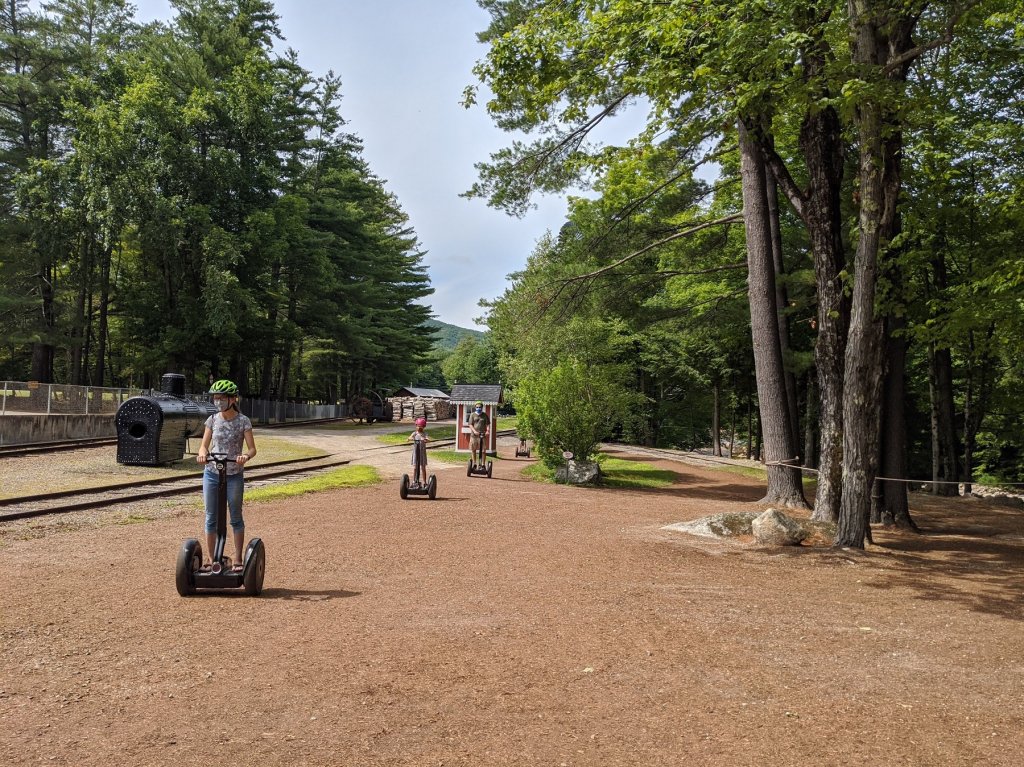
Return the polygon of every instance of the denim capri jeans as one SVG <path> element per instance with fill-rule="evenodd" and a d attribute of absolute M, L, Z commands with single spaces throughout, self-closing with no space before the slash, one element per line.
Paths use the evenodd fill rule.
<path fill-rule="evenodd" d="M 244 532 L 244 524 L 242 516 L 243 484 L 244 476 L 243 472 L 226 475 L 227 497 L 231 528 L 236 532 Z M 215 472 L 205 471 L 203 477 L 203 494 L 205 506 L 205 529 L 207 533 L 215 533 L 217 529 L 218 491 L 220 483 L 219 475 Z"/>

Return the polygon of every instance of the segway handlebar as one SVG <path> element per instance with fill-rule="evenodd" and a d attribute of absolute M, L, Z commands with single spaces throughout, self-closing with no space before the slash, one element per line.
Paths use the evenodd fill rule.
<path fill-rule="evenodd" d="M 229 463 L 238 463 L 235 459 L 230 457 L 225 453 L 208 453 L 206 463 L 214 463 L 220 465 L 225 465 Z"/>

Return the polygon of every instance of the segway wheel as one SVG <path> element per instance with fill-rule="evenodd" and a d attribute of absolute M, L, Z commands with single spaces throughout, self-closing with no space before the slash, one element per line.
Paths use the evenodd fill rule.
<path fill-rule="evenodd" d="M 243 585 L 246 596 L 258 596 L 262 592 L 265 570 L 265 549 L 260 538 L 255 538 L 249 541 L 245 554 L 245 564 Z"/>
<path fill-rule="evenodd" d="M 427 492 L 429 500 L 434 500 L 436 496 L 437 481 L 435 475 L 430 475 L 428 479 L 427 486 Z"/>
<path fill-rule="evenodd" d="M 408 474 L 403 474 L 400 485 L 400 496 L 403 500 L 407 499 L 410 481 Z"/>
<path fill-rule="evenodd" d="M 202 562 L 202 547 L 197 539 L 188 539 L 184 543 L 177 559 L 176 568 L 176 589 L 180 596 L 189 596 L 195 594 L 196 590 L 195 583 L 195 573 L 200 569 Z"/>
<path fill-rule="evenodd" d="M 474 463 L 472 459 L 470 459 L 467 466 L 467 477 L 472 476 L 473 471 L 474 467 Z"/>
<path fill-rule="evenodd" d="M 488 462 L 487 467 L 487 477 L 490 478 L 492 477 L 493 462 Z"/>

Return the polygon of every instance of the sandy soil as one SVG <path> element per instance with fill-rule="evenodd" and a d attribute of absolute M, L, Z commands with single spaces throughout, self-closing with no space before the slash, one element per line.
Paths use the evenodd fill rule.
<path fill-rule="evenodd" d="M 744 542 L 708 540 L 665 531 L 662 526 L 723 511 L 754 508 L 761 489 L 755 479 L 664 462 L 679 475 L 675 486 L 657 491 L 584 490 L 530 483 L 517 476 L 526 461 L 498 460 L 492 480 L 465 477 L 465 468 L 431 465 L 439 479 L 439 500 L 399 500 L 396 480 L 405 463 L 389 458 L 380 465 L 390 480 L 379 486 L 246 507 L 248 529 L 267 543 L 268 563 L 264 596 L 179 598 L 172 573 L 181 541 L 197 532 L 199 512 L 191 507 L 139 524 L 111 524 L 103 519 L 46 528 L 43 536 L 0 536 L 0 763 L 4 765 L 654 765 L 1017 765 L 1024 753 L 1024 607 L 1024 517 L 1019 510 L 984 501 L 913 499 L 923 536 L 875 530 L 876 545 L 864 553 L 805 548 L 768 551 Z"/>

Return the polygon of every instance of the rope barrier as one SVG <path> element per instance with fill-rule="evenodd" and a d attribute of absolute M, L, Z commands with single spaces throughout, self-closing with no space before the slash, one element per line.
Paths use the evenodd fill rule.
<path fill-rule="evenodd" d="M 880 481 L 902 482 L 910 484 L 949 484 L 956 485 L 969 484 L 978 487 L 986 487 L 996 489 L 1000 489 L 1008 486 L 1015 487 L 1019 486 L 1024 487 L 1024 483 L 1005 482 L 998 485 L 986 484 L 974 481 L 924 480 L 917 479 L 895 478 L 877 476 L 873 479 Z M 788 459 L 784 461 L 765 462 L 765 466 L 782 466 L 816 474 L 820 474 L 819 470 L 792 463 L 799 459 Z"/>

